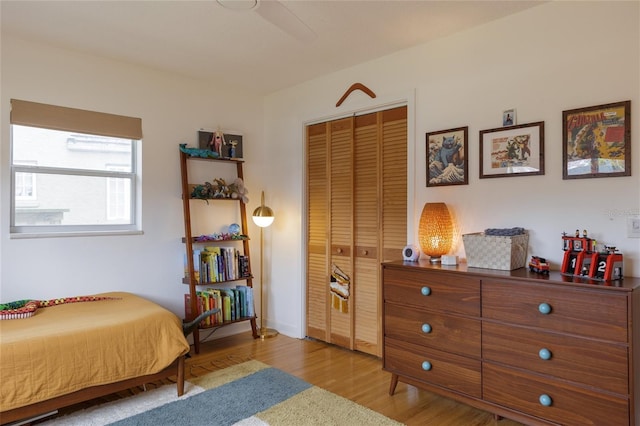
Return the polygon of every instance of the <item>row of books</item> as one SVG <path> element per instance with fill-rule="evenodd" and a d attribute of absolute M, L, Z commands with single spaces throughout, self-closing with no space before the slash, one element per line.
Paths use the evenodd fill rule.
<path fill-rule="evenodd" d="M 222 288 L 218 289 L 212 288 L 196 292 L 198 300 L 197 306 L 198 310 L 197 314 L 213 309 L 218 308 L 221 310 L 216 314 L 205 318 L 200 324 L 201 327 L 209 327 L 221 324 L 225 322 L 236 320 L 243 318 L 255 316 L 253 288 L 245 285 L 239 285 L 234 288 Z M 188 293 L 184 295 L 185 309 L 185 314 L 187 318 L 191 318 L 191 297 Z"/>
<path fill-rule="evenodd" d="M 204 250 L 194 250 L 194 272 L 196 280 L 200 283 L 206 283 L 228 281 L 250 277 L 249 259 L 247 255 L 243 255 L 237 248 L 212 246 L 213 247 L 205 247 Z M 185 278 L 189 277 L 187 262 L 185 253 Z"/>

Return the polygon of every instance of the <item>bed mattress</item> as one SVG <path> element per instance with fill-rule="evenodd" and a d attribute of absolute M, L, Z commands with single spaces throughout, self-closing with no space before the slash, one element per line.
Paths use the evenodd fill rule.
<path fill-rule="evenodd" d="M 159 372 L 171 364 L 180 356 L 189 352 L 189 345 L 183 334 L 181 321 L 176 315 L 155 303 L 127 292 L 112 292 L 95 295 L 110 297 L 115 299 L 66 304 L 38 309 L 35 315 L 30 318 L 0 321 L 0 411 L 10 410 L 97 385 L 107 384 Z"/>

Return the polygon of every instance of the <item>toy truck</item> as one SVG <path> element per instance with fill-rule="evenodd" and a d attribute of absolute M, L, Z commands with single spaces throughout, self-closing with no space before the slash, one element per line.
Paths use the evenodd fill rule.
<path fill-rule="evenodd" d="M 548 275 L 550 270 L 549 264 L 547 263 L 546 259 L 538 256 L 532 256 L 529 265 L 529 270 L 536 273 L 540 274 L 544 274 Z"/>

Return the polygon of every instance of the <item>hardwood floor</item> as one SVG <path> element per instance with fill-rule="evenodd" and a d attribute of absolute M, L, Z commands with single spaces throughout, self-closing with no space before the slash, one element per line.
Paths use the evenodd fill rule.
<path fill-rule="evenodd" d="M 394 396 L 388 394 L 390 374 L 382 370 L 381 360 L 372 356 L 344 349 L 318 341 L 295 339 L 280 335 L 265 340 L 253 339 L 249 332 L 233 336 L 201 343 L 201 354 L 193 355 L 187 360 L 185 375 L 187 379 L 246 360 L 254 359 L 296 376 L 312 384 L 349 399 L 407 425 L 452 426 L 518 426 L 522 424 L 506 419 L 496 421 L 492 414 L 473 408 L 399 382 Z M 61 410 L 60 414 L 84 408 L 102 400 Z M 110 400 L 128 395 L 113 395 Z M 130 392 L 137 393 L 137 389 Z"/>
<path fill-rule="evenodd" d="M 487 425 L 518 426 L 522 424 L 506 419 L 496 421 L 492 414 L 473 408 L 399 382 L 394 396 L 388 395 L 390 374 L 382 370 L 381 360 L 372 356 L 344 349 L 318 341 L 294 339 L 281 335 L 265 340 L 254 340 L 249 333 L 203 343 L 200 355 L 194 355 L 187 362 L 187 376 L 199 373 L 200 366 L 212 361 L 224 362 L 225 357 L 232 356 L 260 361 L 296 376 L 310 383 L 361 404 L 407 425 L 454 426 L 483 426 Z"/>

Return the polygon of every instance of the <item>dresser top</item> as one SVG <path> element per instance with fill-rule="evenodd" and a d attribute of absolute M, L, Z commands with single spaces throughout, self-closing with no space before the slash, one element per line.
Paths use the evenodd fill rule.
<path fill-rule="evenodd" d="M 613 290 L 630 291 L 640 287 L 640 278 L 630 277 L 625 277 L 621 280 L 603 281 L 599 281 L 581 277 L 564 275 L 557 271 L 551 271 L 549 275 L 538 274 L 530 271 L 525 267 L 509 271 L 480 268 L 468 267 L 466 263 L 462 263 L 453 266 L 436 264 L 432 264 L 427 260 L 421 260 L 417 262 L 399 261 L 383 262 L 382 266 L 393 268 L 411 269 L 450 272 L 456 274 L 473 275 L 479 278 L 484 278 L 518 280 L 529 283 L 552 284 L 561 284 L 571 286 L 580 286 L 604 288 L 608 288 Z"/>

